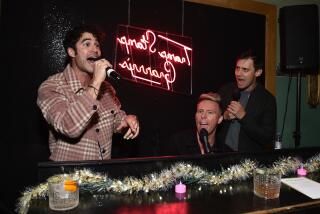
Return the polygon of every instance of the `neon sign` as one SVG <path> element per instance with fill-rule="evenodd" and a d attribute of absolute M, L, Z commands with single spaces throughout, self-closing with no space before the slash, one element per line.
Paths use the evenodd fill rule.
<path fill-rule="evenodd" d="M 119 25 L 116 40 L 115 67 L 122 77 L 128 80 L 167 90 L 185 94 L 191 94 L 192 82 L 192 38 L 139 28 L 130 26 Z"/>

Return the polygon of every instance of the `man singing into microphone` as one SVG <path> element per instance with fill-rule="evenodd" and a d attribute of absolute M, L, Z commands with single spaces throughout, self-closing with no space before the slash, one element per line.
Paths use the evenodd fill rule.
<path fill-rule="evenodd" d="M 223 86 L 219 91 L 222 98 L 222 105 L 224 121 L 221 129 L 217 134 L 218 140 L 224 143 L 234 151 L 261 151 L 267 149 L 271 149 L 274 141 L 276 129 L 276 101 L 273 95 L 264 88 L 264 86 L 258 83 L 257 78 L 263 73 L 263 67 L 262 60 L 251 51 L 248 51 L 241 54 L 236 61 L 235 74 L 236 83 L 230 83 Z"/>
<path fill-rule="evenodd" d="M 45 119 L 49 125 L 49 146 L 51 154 L 50 159 L 56 161 L 95 160 L 110 159 L 111 155 L 111 151 L 112 137 L 113 133 L 123 133 L 123 139 L 135 139 L 139 133 L 139 124 L 135 115 L 127 115 L 120 109 L 121 105 L 116 96 L 114 89 L 106 79 L 106 69 L 112 66 L 108 60 L 100 58 L 101 54 L 100 44 L 102 35 L 94 26 L 82 26 L 76 27 L 67 33 L 64 42 L 64 46 L 67 56 L 67 64 L 64 71 L 51 76 L 45 81 L 41 85 L 38 91 L 37 103 L 41 110 Z"/>
<path fill-rule="evenodd" d="M 218 125 L 223 121 L 222 112 L 220 106 L 220 97 L 218 93 L 208 92 L 200 95 L 197 102 L 197 106 L 195 116 L 195 129 L 186 130 L 178 132 L 174 135 L 168 140 L 167 145 L 164 149 L 163 155 L 182 155 L 201 154 L 205 154 L 221 150 L 220 146 L 216 141 L 215 136 Z"/>

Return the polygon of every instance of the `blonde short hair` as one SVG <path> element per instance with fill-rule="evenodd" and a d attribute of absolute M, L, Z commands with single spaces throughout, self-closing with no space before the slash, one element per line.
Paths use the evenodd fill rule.
<path fill-rule="evenodd" d="M 199 104 L 201 101 L 206 100 L 212 101 L 217 103 L 219 106 L 220 112 L 222 111 L 221 104 L 221 97 L 218 93 L 210 92 L 206 92 L 208 93 L 204 93 L 199 96 L 197 104 Z"/>

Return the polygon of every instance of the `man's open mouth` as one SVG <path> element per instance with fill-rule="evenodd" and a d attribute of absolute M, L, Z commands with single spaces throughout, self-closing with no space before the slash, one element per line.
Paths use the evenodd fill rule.
<path fill-rule="evenodd" d="M 91 57 L 87 58 L 88 61 L 93 62 L 94 62 L 98 60 L 102 59 L 102 57 Z"/>

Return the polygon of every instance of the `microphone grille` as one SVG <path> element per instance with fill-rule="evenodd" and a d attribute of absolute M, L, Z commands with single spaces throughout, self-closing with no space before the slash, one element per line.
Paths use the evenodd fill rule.
<path fill-rule="evenodd" d="M 200 131 L 199 135 L 202 136 L 207 136 L 208 135 L 208 131 L 204 128 L 203 127 Z"/>

